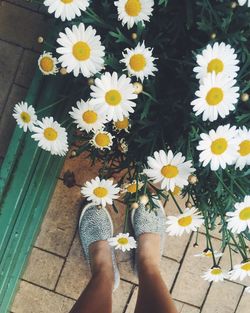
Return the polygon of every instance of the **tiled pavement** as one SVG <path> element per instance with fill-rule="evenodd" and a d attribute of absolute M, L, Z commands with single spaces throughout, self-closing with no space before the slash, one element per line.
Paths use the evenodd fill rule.
<path fill-rule="evenodd" d="M 80 210 L 83 202 L 80 193 L 80 186 L 89 178 L 96 174 L 96 169 L 89 168 L 84 157 L 67 160 L 56 187 L 55 192 L 32 252 L 11 310 L 12 313 L 64 313 L 68 312 L 86 284 L 89 278 L 89 270 L 83 258 L 77 231 L 77 222 Z M 40 5 L 23 0 L 0 0 L 0 117 L 0 131 L 1 135 L 0 146 L 0 163 L 6 152 L 13 128 L 15 124 L 11 116 L 13 105 L 24 98 L 33 75 L 38 55 L 39 47 L 36 43 L 36 37 L 46 32 L 48 21 Z M 193 248 L 194 236 L 183 236 L 179 238 L 168 237 L 162 261 L 162 271 L 164 278 L 175 300 L 179 312 L 186 313 L 249 313 L 249 296 L 243 292 L 244 286 L 240 284 L 227 281 L 219 284 L 209 284 L 200 278 L 201 273 L 211 265 L 207 260 L 192 257 L 204 248 L 205 242 L 204 235 L 200 234 L 199 247 Z M 118 253 L 118 259 L 122 280 L 120 289 L 114 294 L 114 313 L 129 313 L 133 312 L 138 290 L 138 282 L 132 271 L 130 255 Z M 69 169 L 75 173 L 77 185 L 71 188 L 66 187 L 63 183 L 62 178 L 64 172 Z M 121 230 L 123 219 L 123 211 L 121 207 L 119 215 L 111 211 L 115 225 L 115 232 Z M 174 205 L 171 201 L 166 207 L 167 215 L 177 212 Z M 220 262 L 223 266 L 228 267 L 228 255 L 227 251 Z M 219 248 L 220 242 L 218 238 L 214 244 Z M 235 264 L 238 258 L 237 254 L 234 259 Z M 185 201 L 179 200 L 183 205 Z M 218 232 L 213 235 L 218 237 Z"/>
<path fill-rule="evenodd" d="M 20 288 L 16 296 L 12 309 L 12 313 L 42 313 L 57 312 L 64 313 L 68 312 L 89 280 L 90 275 L 88 267 L 83 257 L 77 230 L 78 219 L 83 202 L 80 192 L 80 186 L 87 180 L 97 175 L 97 168 L 89 168 L 89 161 L 83 156 L 73 159 L 67 159 L 58 182 L 51 202 L 29 260 L 29 263 L 21 281 Z M 193 247 L 195 235 L 185 235 L 179 238 L 175 237 L 167 237 L 161 268 L 164 279 L 174 298 L 179 312 L 184 313 L 249 313 L 249 295 L 244 293 L 244 285 L 228 281 L 222 283 L 210 284 L 201 278 L 201 274 L 211 266 L 210 260 L 193 257 L 205 248 L 205 236 L 201 233 L 199 237 L 199 247 Z M 138 290 L 138 281 L 133 273 L 130 253 L 118 253 L 117 258 L 122 279 L 120 289 L 114 293 L 113 313 L 133 313 Z M 115 232 L 121 231 L 124 214 L 123 206 L 119 206 L 121 211 L 117 214 L 110 209 L 112 217 L 115 222 Z M 68 170 L 73 171 L 76 179 L 76 185 L 70 189 L 63 184 L 63 174 Z M 177 210 L 174 203 L 170 201 L 166 206 L 166 214 L 176 214 Z M 220 249 L 220 239 L 215 231 L 214 244 L 216 249 Z M 228 267 L 229 258 L 226 252 L 221 261 L 224 267 Z M 185 199 L 178 198 L 179 203 L 184 207 Z M 237 262 L 238 256 L 234 254 L 234 262 Z"/>

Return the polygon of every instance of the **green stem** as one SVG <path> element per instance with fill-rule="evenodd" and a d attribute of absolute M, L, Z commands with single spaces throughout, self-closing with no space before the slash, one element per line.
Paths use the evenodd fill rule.
<path fill-rule="evenodd" d="M 246 191 L 244 190 L 236 180 L 236 179 L 232 177 L 232 176 L 227 170 L 226 172 L 228 176 L 233 182 L 237 187 L 243 194 L 243 195 L 247 195 Z"/>
<path fill-rule="evenodd" d="M 38 113 L 36 114 L 39 114 L 47 110 L 48 109 L 53 107 L 66 99 L 68 97 L 65 97 L 55 102 L 53 102 L 53 103 L 49 105 L 44 107 L 36 112 Z"/>
<path fill-rule="evenodd" d="M 129 209 L 130 208 L 126 207 L 125 217 L 123 231 L 125 233 L 127 233 L 128 225 L 128 221 Z"/>
<path fill-rule="evenodd" d="M 230 259 L 231 271 L 233 268 L 233 264 L 232 255 L 232 251 L 230 243 L 228 243 L 229 253 Z"/>
<path fill-rule="evenodd" d="M 243 260 L 245 260 L 248 258 L 246 256 L 236 241 L 234 237 L 231 232 L 230 230 L 229 232 L 230 236 L 232 239 L 234 243 L 241 255 Z"/>
<path fill-rule="evenodd" d="M 218 172 L 214 171 L 215 175 L 223 186 L 228 192 L 232 197 L 234 200 L 237 200 L 237 198 L 232 192 L 225 184 L 221 178 L 217 173 Z"/>
<path fill-rule="evenodd" d="M 183 212 L 175 198 L 171 190 L 169 190 L 169 192 L 176 206 L 181 214 L 183 213 Z"/>

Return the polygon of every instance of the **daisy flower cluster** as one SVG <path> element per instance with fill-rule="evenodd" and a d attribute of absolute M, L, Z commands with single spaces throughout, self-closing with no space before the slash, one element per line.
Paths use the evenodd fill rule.
<path fill-rule="evenodd" d="M 15 119 L 19 127 L 23 129 L 24 132 L 30 131 L 32 133 L 31 137 L 38 142 L 38 146 L 54 155 L 64 156 L 68 150 L 68 145 L 67 132 L 58 122 L 54 121 L 53 117 L 48 117 L 42 118 L 42 122 L 38 120 L 34 107 L 23 101 L 22 102 L 15 104 L 13 116 Z"/>

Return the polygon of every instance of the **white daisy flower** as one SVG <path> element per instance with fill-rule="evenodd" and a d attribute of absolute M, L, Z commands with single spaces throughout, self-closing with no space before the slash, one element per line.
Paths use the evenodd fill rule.
<path fill-rule="evenodd" d="M 235 168 L 239 168 L 241 171 L 246 165 L 250 165 L 250 130 L 247 130 L 247 129 L 244 125 L 243 128 L 238 130 L 238 134 L 236 138 L 236 143 L 238 147 L 238 149 L 237 153 L 238 153 L 236 162 L 235 167 Z"/>
<path fill-rule="evenodd" d="M 198 66 L 194 68 L 194 72 L 196 72 L 196 78 L 202 80 L 210 73 L 214 72 L 216 75 L 220 73 L 227 77 L 231 78 L 235 78 L 240 68 L 236 65 L 240 62 L 238 61 L 235 51 L 229 44 L 227 45 L 223 42 L 221 43 L 215 42 L 213 46 L 209 44 L 202 52 L 202 54 L 197 55 L 197 62 Z"/>
<path fill-rule="evenodd" d="M 17 123 L 19 127 L 23 129 L 24 132 L 27 132 L 27 130 L 32 131 L 33 129 L 34 124 L 37 120 L 37 116 L 33 106 L 29 106 L 27 102 L 25 102 L 21 101 L 21 102 L 16 104 L 14 108 L 14 111 L 13 116 L 16 120 Z"/>
<path fill-rule="evenodd" d="M 205 280 L 211 282 L 217 282 L 224 281 L 225 278 L 229 278 L 228 277 L 227 273 L 223 272 L 221 268 L 218 266 L 217 266 L 210 269 L 206 272 L 205 272 L 203 276 L 200 276 Z"/>
<path fill-rule="evenodd" d="M 58 71 L 58 70 L 57 66 L 58 62 L 57 58 L 53 57 L 52 53 L 44 51 L 40 56 L 38 60 L 38 65 L 41 72 L 45 75 L 53 75 L 57 73 Z"/>
<path fill-rule="evenodd" d="M 34 133 L 31 137 L 36 141 L 38 141 L 38 146 L 45 150 L 50 152 L 53 155 L 57 155 L 64 156 L 68 150 L 67 132 L 66 132 L 65 128 L 61 127 L 59 123 L 53 120 L 53 117 L 45 117 L 41 121 L 37 121 L 36 124 L 38 126 L 34 126 L 32 130 Z"/>
<path fill-rule="evenodd" d="M 60 47 L 56 49 L 57 53 L 61 54 L 58 60 L 67 71 L 69 73 L 73 71 L 74 76 L 78 76 L 80 72 L 84 76 L 88 78 L 94 75 L 102 70 L 104 66 L 104 47 L 101 45 L 100 36 L 96 34 L 96 30 L 89 26 L 85 29 L 85 25 L 81 23 L 77 26 L 73 25 L 72 29 L 68 28 L 69 27 L 65 28 L 65 33 L 60 32 L 57 41 L 59 43 Z"/>
<path fill-rule="evenodd" d="M 250 261 L 235 265 L 231 271 L 229 272 L 229 276 L 230 280 L 235 280 L 240 279 L 241 282 L 245 277 L 250 277 Z"/>
<path fill-rule="evenodd" d="M 238 0 L 239 5 L 242 6 L 246 4 L 247 4 L 248 7 L 250 7 L 250 0 Z"/>
<path fill-rule="evenodd" d="M 96 106 L 92 105 L 91 105 L 89 101 L 85 102 L 82 100 L 78 101 L 77 102 L 77 108 L 72 107 L 72 111 L 70 112 L 69 113 L 74 120 L 74 123 L 76 123 L 78 128 L 87 132 L 94 131 L 101 129 L 106 121 L 105 117 L 104 117 L 96 110 Z"/>
<path fill-rule="evenodd" d="M 237 104 L 239 96 L 239 88 L 234 86 L 237 81 L 220 74 L 217 75 L 214 73 L 206 75 L 202 84 L 200 84 L 199 90 L 195 94 L 198 98 L 192 101 L 191 104 L 193 106 L 193 110 L 197 116 L 202 114 L 202 121 L 210 120 L 211 122 L 217 120 L 219 116 L 224 118 L 231 113 L 229 112 L 235 110 L 235 104 Z"/>
<path fill-rule="evenodd" d="M 244 231 L 248 228 L 249 232 L 250 230 L 250 196 L 245 196 L 244 200 L 243 202 L 239 202 L 234 205 L 236 210 L 233 212 L 227 212 L 226 214 L 228 218 L 227 221 L 228 223 L 227 228 L 233 232 L 234 233 L 238 233 L 238 234 Z"/>
<path fill-rule="evenodd" d="M 248 287 L 246 287 L 245 290 L 246 293 L 250 293 L 250 286 Z"/>
<path fill-rule="evenodd" d="M 132 250 L 130 249 L 135 249 L 137 246 L 134 237 L 130 236 L 129 237 L 129 233 L 120 233 L 116 236 L 108 239 L 108 244 L 109 242 L 110 246 L 115 247 L 115 249 L 119 249 L 123 251 L 123 252 L 128 251 Z"/>
<path fill-rule="evenodd" d="M 237 147 L 235 143 L 236 129 L 235 125 L 232 127 L 228 124 L 224 126 L 220 126 L 215 130 L 210 130 L 208 134 L 203 133 L 200 135 L 201 139 L 197 148 L 197 150 L 201 151 L 199 158 L 200 162 L 202 162 L 204 167 L 210 163 L 210 167 L 213 172 L 220 168 L 225 169 L 227 165 L 231 165 L 235 162 L 237 155 Z"/>
<path fill-rule="evenodd" d="M 143 186 L 144 184 L 140 181 L 137 182 L 135 179 L 133 182 L 129 183 L 123 184 L 121 192 L 124 193 L 128 193 L 126 192 L 133 194 L 140 190 Z"/>
<path fill-rule="evenodd" d="M 125 119 L 124 118 L 129 116 L 129 114 L 134 112 L 133 106 L 134 108 L 137 104 L 131 100 L 135 100 L 138 96 L 134 92 L 134 88 L 132 83 L 130 79 L 126 75 L 122 75 L 119 79 L 117 74 L 115 71 L 112 75 L 106 71 L 100 78 L 95 78 L 95 85 L 90 86 L 92 90 L 91 97 L 94 99 L 91 99 L 91 103 L 98 106 L 97 107 L 100 113 L 107 116 L 108 121 L 114 120 L 115 122 L 119 120 L 121 121 Z"/>
<path fill-rule="evenodd" d="M 55 18 L 59 18 L 60 17 L 62 21 L 68 20 L 69 21 L 73 19 L 77 16 L 81 16 L 81 11 L 85 11 L 89 5 L 89 0 L 44 0 L 44 5 L 48 7 L 48 13 L 52 14 L 54 13 Z"/>
<path fill-rule="evenodd" d="M 196 257 L 199 257 L 212 258 L 213 255 L 211 249 L 206 249 L 201 253 L 193 255 Z M 214 257 L 217 258 L 221 257 L 224 254 L 215 250 L 214 253 Z"/>
<path fill-rule="evenodd" d="M 159 70 L 155 67 L 154 61 L 157 59 L 152 56 L 152 48 L 147 48 L 145 47 L 145 43 L 143 42 L 142 44 L 138 43 L 136 47 L 133 49 L 129 49 L 127 48 L 123 54 L 124 59 L 123 59 L 119 62 L 121 62 L 125 64 L 130 75 L 135 76 L 143 82 L 144 78 L 148 78 L 148 76 L 155 76 L 154 72 Z"/>
<path fill-rule="evenodd" d="M 108 132 L 101 129 L 95 132 L 93 137 L 90 141 L 90 144 L 96 148 L 101 150 L 105 150 L 106 149 L 111 150 L 111 148 L 113 144 L 113 140 L 114 136 L 113 136 Z"/>
<path fill-rule="evenodd" d="M 166 224 L 168 225 L 166 231 L 171 236 L 181 236 L 184 232 L 189 233 L 192 231 L 197 231 L 197 227 L 198 229 L 204 222 L 204 220 L 197 208 L 194 207 L 190 209 L 188 208 L 185 209 L 184 213 L 180 214 L 177 216 L 169 216 L 168 215 Z"/>
<path fill-rule="evenodd" d="M 83 196 L 87 197 L 87 200 L 92 202 L 97 205 L 102 205 L 104 208 L 107 204 L 112 205 L 114 199 L 116 199 L 120 196 L 116 195 L 119 193 L 120 189 L 117 185 L 118 184 L 113 184 L 113 180 L 108 180 L 102 179 L 101 181 L 99 177 L 94 178 L 96 179 L 91 179 L 91 182 L 87 181 L 83 187 L 81 188 L 81 192 Z"/>
<path fill-rule="evenodd" d="M 119 133 L 119 132 L 124 131 L 128 133 L 131 126 L 130 122 L 128 117 L 125 117 L 121 120 L 119 120 L 115 122 L 113 122 L 113 129 Z"/>
<path fill-rule="evenodd" d="M 188 178 L 191 173 L 196 170 L 192 167 L 192 161 L 185 161 L 185 157 L 180 153 L 178 153 L 174 156 L 173 152 L 170 149 L 167 154 L 162 149 L 158 152 L 154 152 L 154 157 L 148 157 L 147 162 L 150 169 L 145 169 L 144 173 L 155 183 L 161 182 L 161 187 L 162 189 L 166 188 L 168 190 L 174 191 L 176 185 L 181 188 L 186 185 L 188 185 Z"/>
<path fill-rule="evenodd" d="M 129 30 L 131 28 L 135 25 L 134 24 L 141 22 L 144 24 L 145 21 L 149 21 L 152 14 L 154 2 L 153 0 L 119 0 L 114 2 L 115 6 L 117 6 L 118 14 L 118 20 L 121 20 L 123 27 L 126 23 Z"/>

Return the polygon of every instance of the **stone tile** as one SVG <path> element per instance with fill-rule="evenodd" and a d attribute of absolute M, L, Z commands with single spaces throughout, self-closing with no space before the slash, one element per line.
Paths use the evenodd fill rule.
<path fill-rule="evenodd" d="M 45 287 L 49 289 L 54 289 L 62 267 L 64 262 L 64 259 L 47 252 L 40 250 L 34 247 L 31 253 L 27 267 L 23 276 L 23 279 L 36 284 L 42 287 Z"/>
<path fill-rule="evenodd" d="M 196 248 L 193 247 L 194 239 L 193 237 L 189 246 L 184 260 L 181 266 L 177 281 L 174 287 L 173 292 L 173 297 L 178 300 L 191 304 L 195 306 L 200 307 L 207 292 L 209 285 L 209 283 L 201 278 L 201 275 L 206 271 L 213 265 L 211 259 L 205 258 L 194 257 L 194 253 L 195 254 L 199 253 Z M 205 243 L 206 241 L 205 236 L 201 234 L 199 242 L 200 242 L 200 247 L 205 247 Z M 218 250 L 218 247 L 220 244 L 219 240 L 213 240 L 214 248 Z M 195 288 L 191 288 L 191 286 L 195 286 Z"/>
<path fill-rule="evenodd" d="M 58 284 L 56 288 L 56 292 L 65 295 L 74 299 L 78 299 L 81 293 L 86 286 L 91 276 L 89 267 L 83 256 L 82 248 L 80 242 L 78 235 L 75 238 L 69 254 L 59 280 Z"/>
<path fill-rule="evenodd" d="M 176 275 L 179 269 L 180 264 L 172 260 L 166 258 L 162 258 L 161 265 L 161 271 L 163 279 L 167 286 L 169 290 L 170 290 L 172 286 Z"/>
<path fill-rule="evenodd" d="M 234 312 L 238 302 L 243 289 L 240 285 L 225 281 L 226 282 L 220 283 L 213 283 L 211 288 L 210 289 L 208 294 L 204 305 L 202 311 L 202 313 L 230 313 Z"/>
<path fill-rule="evenodd" d="M 15 5 L 3 0 L 0 12 L 0 28 L 1 30 L 0 34 L 0 38 L 7 41 L 21 46 L 25 48 L 40 50 L 40 47 L 37 43 L 37 37 L 46 33 L 49 26 L 48 23 L 48 19 L 43 15 Z M 15 21 L 15 27 L 13 27 L 13 21 Z"/>
<path fill-rule="evenodd" d="M 61 180 L 58 180 L 54 193 L 37 239 L 35 245 L 36 246 L 48 251 L 53 252 L 61 256 L 66 256 L 70 248 L 71 242 L 72 242 L 78 221 L 81 199 L 80 191 L 79 187 L 75 187 L 69 188 L 65 186 Z"/>
<path fill-rule="evenodd" d="M 17 69 L 21 56 L 22 52 L 22 48 L 16 46 L 2 41 L 0 41 L 0 84 L 1 88 L 0 99 L 0 114 L 2 115 L 5 105 L 8 94 L 16 73 Z M 1 30 L 1 25 L 0 28 Z"/>
<path fill-rule="evenodd" d="M 174 259 L 178 261 L 182 259 L 185 250 L 187 246 L 190 239 L 190 234 L 182 234 L 184 235 L 180 237 L 174 236 L 170 236 L 166 234 L 164 249 L 163 255 Z M 178 215 L 179 213 L 173 200 L 170 198 L 165 207 L 166 214 L 169 215 Z M 176 199 L 180 207 L 184 208 L 185 206 L 186 198 L 182 198 L 181 196 L 176 196 Z"/>
<path fill-rule="evenodd" d="M 179 312 L 182 313 L 200 313 L 200 309 L 186 304 L 183 305 L 185 306 L 183 306 L 181 311 Z M 222 313 L 221 311 L 220 313 Z"/>
<path fill-rule="evenodd" d="M 14 119 L 12 115 L 14 106 L 18 101 L 24 100 L 27 90 L 24 88 L 20 87 L 16 85 L 13 85 L 4 110 L 2 116 L 0 120 L 0 132 L 1 136 L 0 145 L 0 155 L 3 156 L 5 155 L 13 132 L 16 125 L 15 119 Z"/>
<path fill-rule="evenodd" d="M 15 80 L 15 83 L 28 88 L 33 78 L 33 76 L 37 67 L 37 62 L 39 55 L 39 54 L 29 50 L 25 50 L 21 60 Z"/>
<path fill-rule="evenodd" d="M 135 287 L 133 290 L 133 292 L 132 297 L 131 297 L 127 307 L 125 313 L 134 313 L 135 308 L 137 300 L 138 294 L 138 287 Z"/>
<path fill-rule="evenodd" d="M 53 312 L 62 313 L 68 313 L 71 308 L 74 304 L 74 301 L 72 300 L 39 287 L 33 285 L 27 282 L 21 281 L 20 287 L 17 293 L 13 304 L 11 310 L 14 313 L 49 313 Z"/>
<path fill-rule="evenodd" d="M 113 293 L 113 307 L 112 312 L 115 313 L 122 313 L 127 304 L 128 300 L 133 288 L 133 285 L 129 283 L 122 281 L 121 280 L 119 288 Z"/>
<path fill-rule="evenodd" d="M 249 313 L 249 301 L 250 297 L 249 293 L 244 292 L 240 301 L 237 309 L 235 313 Z"/>

